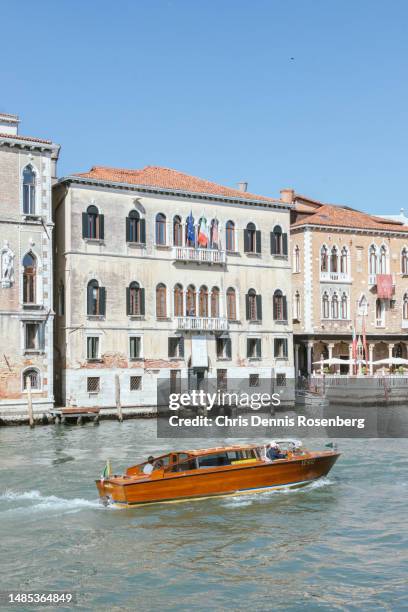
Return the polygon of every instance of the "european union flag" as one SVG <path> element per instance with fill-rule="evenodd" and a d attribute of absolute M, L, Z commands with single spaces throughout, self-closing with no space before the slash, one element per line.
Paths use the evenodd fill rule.
<path fill-rule="evenodd" d="M 192 215 L 192 211 L 191 211 L 189 216 L 187 219 L 187 239 L 190 245 L 191 246 L 195 246 L 195 234 L 194 219 Z"/>

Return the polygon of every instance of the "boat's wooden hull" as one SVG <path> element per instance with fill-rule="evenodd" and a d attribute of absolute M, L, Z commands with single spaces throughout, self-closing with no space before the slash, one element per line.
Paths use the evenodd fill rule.
<path fill-rule="evenodd" d="M 234 494 L 265 489 L 272 487 L 301 485 L 312 481 L 326 475 L 333 466 L 339 455 L 333 451 L 323 453 L 312 453 L 306 457 L 302 457 L 268 463 L 258 462 L 251 464 L 228 466 L 220 468 L 208 468 L 176 473 L 165 474 L 160 477 L 140 479 L 113 478 L 103 481 L 95 481 L 101 498 L 117 504 L 130 506 L 134 505 L 223 495 Z"/>

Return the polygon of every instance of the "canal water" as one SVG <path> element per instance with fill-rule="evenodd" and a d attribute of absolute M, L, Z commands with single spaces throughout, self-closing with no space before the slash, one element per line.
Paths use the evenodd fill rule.
<path fill-rule="evenodd" d="M 203 446 L 203 440 L 157 440 L 155 420 L 131 420 L 121 423 L 104 421 L 98 426 L 64 426 L 1 428 L 0 433 L 0 545 L 1 588 L 28 591 L 66 590 L 76 592 L 80 609 L 103 610 L 400 610 L 407 609 L 408 542 L 407 523 L 408 499 L 408 440 L 338 440 L 342 456 L 328 477 L 302 489 L 146 507 L 128 510 L 108 509 L 99 506 L 93 480 L 101 474 L 106 458 L 110 458 L 116 473 L 150 454 L 177 448 Z M 310 447 L 323 447 L 324 440 L 307 442 Z M 205 441 L 205 445 L 220 444 L 220 439 Z"/>

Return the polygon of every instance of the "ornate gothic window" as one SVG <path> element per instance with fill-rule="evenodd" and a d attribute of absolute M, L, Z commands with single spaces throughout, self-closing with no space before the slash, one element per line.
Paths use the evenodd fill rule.
<path fill-rule="evenodd" d="M 37 268 L 37 262 L 36 258 L 32 252 L 28 252 L 25 256 L 23 260 L 23 303 L 28 304 L 36 304 L 36 290 Z"/>
<path fill-rule="evenodd" d="M 330 308 L 329 297 L 327 292 L 324 292 L 322 298 L 322 315 L 324 319 L 329 319 L 330 317 Z"/>

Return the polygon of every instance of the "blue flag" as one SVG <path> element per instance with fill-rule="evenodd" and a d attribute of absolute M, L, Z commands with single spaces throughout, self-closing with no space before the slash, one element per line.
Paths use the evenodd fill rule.
<path fill-rule="evenodd" d="M 192 215 L 192 211 L 191 211 L 189 216 L 187 219 L 187 239 L 189 243 L 191 246 L 195 246 L 195 234 L 194 219 Z"/>

